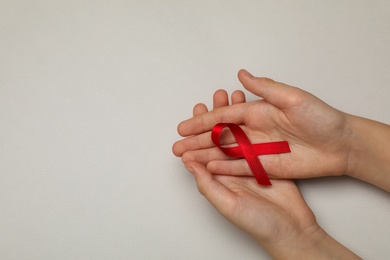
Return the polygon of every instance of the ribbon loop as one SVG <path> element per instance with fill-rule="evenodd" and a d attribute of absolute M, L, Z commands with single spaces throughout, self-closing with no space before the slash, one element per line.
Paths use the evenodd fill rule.
<path fill-rule="evenodd" d="M 287 153 L 291 152 L 287 141 L 270 142 L 266 143 L 252 144 L 247 136 L 240 126 L 232 123 L 218 123 L 213 127 L 211 135 L 211 139 L 218 148 L 227 155 L 234 158 L 245 158 L 252 172 L 258 183 L 258 184 L 268 186 L 272 185 L 265 170 L 264 169 L 258 157 L 260 155 L 272 154 Z M 223 147 L 220 142 L 220 137 L 222 130 L 227 126 L 231 131 L 236 140 L 238 146 L 232 147 Z"/>

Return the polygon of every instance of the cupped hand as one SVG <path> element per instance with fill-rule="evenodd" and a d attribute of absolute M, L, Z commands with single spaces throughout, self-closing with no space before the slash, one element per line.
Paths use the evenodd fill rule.
<path fill-rule="evenodd" d="M 273 180 L 273 188 L 259 186 L 253 177 L 212 175 L 201 163 L 193 161 L 187 161 L 185 165 L 195 178 L 200 193 L 226 218 L 254 238 L 271 256 L 281 256 L 287 253 L 290 257 L 294 251 L 297 255 L 311 247 L 315 248 L 315 244 L 325 239 L 326 234 L 318 225 L 312 212 L 305 202 L 294 182 L 286 180 Z M 228 93 L 223 90 L 217 90 L 213 96 L 213 110 L 229 106 Z M 231 97 L 232 106 L 245 103 L 245 94 L 241 91 L 235 91 Z M 193 111 L 193 117 L 204 115 L 209 112 L 206 106 L 201 103 L 194 106 Z"/>
<path fill-rule="evenodd" d="M 272 188 L 258 185 L 255 179 L 251 177 L 243 177 L 215 175 L 211 174 L 202 164 L 195 162 L 187 162 L 186 167 L 194 175 L 199 190 L 214 207 L 226 218 L 234 224 L 250 235 L 273 257 L 281 256 L 289 256 L 291 260 L 294 254 L 299 255 L 305 252 L 320 250 L 318 245 L 326 242 L 329 238 L 327 233 L 319 227 L 312 212 L 305 202 L 294 182 L 289 180 L 272 180 Z"/>
<path fill-rule="evenodd" d="M 247 134 L 252 143 L 259 143 L 286 140 L 289 142 L 291 153 L 272 155 L 264 155 L 259 157 L 266 171 L 271 178 L 282 178 L 282 179 L 315 177 L 333 175 L 341 175 L 348 172 L 351 128 L 346 114 L 333 108 L 311 94 L 300 89 L 277 82 L 267 78 L 257 78 L 242 69 L 237 76 L 245 88 L 262 99 L 246 103 L 243 92 L 234 92 L 237 100 L 227 107 L 227 94 L 220 91 L 214 95 L 214 107 L 213 111 L 208 111 L 204 104 L 199 104 L 194 107 L 194 117 L 179 124 L 178 129 L 179 134 L 186 138 L 175 143 L 173 147 L 174 154 L 182 157 L 184 163 L 194 161 L 201 163 L 212 173 L 217 174 L 243 176 L 253 176 L 246 161 L 229 158 L 214 145 L 210 137 L 211 131 L 215 124 L 222 122 L 239 124 Z M 226 144 L 234 144 L 235 140 L 231 134 L 225 133 L 222 141 Z"/>

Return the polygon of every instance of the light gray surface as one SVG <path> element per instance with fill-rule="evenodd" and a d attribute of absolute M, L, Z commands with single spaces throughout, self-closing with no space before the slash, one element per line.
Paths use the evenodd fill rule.
<path fill-rule="evenodd" d="M 267 76 L 303 88 L 343 111 L 390 123 L 390 5 L 387 1 L 0 1 L 0 259 L 268 259 L 267 255 L 246 235 L 222 218 L 197 192 L 194 181 L 171 152 L 171 144 L 179 138 L 176 132 L 176 124 L 191 115 L 192 106 L 199 101 L 211 104 L 211 94 L 220 87 L 231 91 L 241 87 L 236 78 L 238 69 L 246 68 L 256 75 Z M 346 178 L 326 178 L 298 182 L 305 197 L 323 227 L 338 240 L 366 259 L 389 259 L 390 195 L 363 183 Z"/>

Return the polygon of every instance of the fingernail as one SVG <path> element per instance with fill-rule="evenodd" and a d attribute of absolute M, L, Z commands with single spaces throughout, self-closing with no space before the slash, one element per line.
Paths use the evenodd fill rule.
<path fill-rule="evenodd" d="M 251 73 L 244 69 L 243 70 L 247 75 L 248 76 L 252 78 L 254 77 Z"/>

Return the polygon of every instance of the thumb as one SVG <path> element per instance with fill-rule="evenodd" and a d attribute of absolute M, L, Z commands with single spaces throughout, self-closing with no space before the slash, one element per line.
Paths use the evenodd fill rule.
<path fill-rule="evenodd" d="M 224 216 L 229 214 L 230 208 L 234 205 L 228 205 L 233 202 L 235 196 L 233 192 L 220 182 L 214 178 L 213 174 L 210 173 L 203 165 L 199 163 L 194 161 L 190 161 L 185 164 L 185 166 L 192 174 L 195 178 L 199 192 Z"/>
<path fill-rule="evenodd" d="M 258 96 L 262 98 L 268 102 L 279 108 L 287 108 L 297 104 L 301 102 L 306 95 L 304 91 L 299 89 L 273 80 L 268 78 L 261 78 L 255 77 L 245 70 L 240 70 L 238 73 L 238 77 L 243 86 L 249 91 Z"/>

